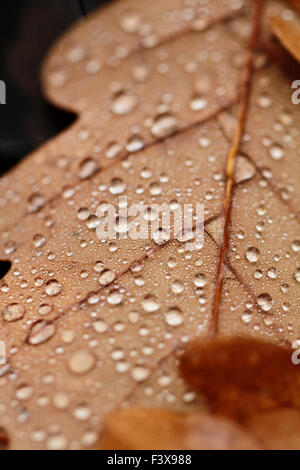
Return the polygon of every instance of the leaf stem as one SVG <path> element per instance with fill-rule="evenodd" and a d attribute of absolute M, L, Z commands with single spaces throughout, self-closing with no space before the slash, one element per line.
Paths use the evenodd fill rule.
<path fill-rule="evenodd" d="M 256 47 L 259 41 L 260 31 L 260 21 L 262 14 L 263 0 L 255 0 L 253 14 L 252 25 L 252 31 L 249 40 L 247 57 L 245 63 L 241 85 L 240 101 L 238 107 L 238 116 L 236 128 L 231 143 L 227 157 L 226 168 L 226 182 L 224 202 L 224 215 L 225 219 L 224 223 L 223 238 L 222 242 L 220 246 L 218 270 L 217 270 L 215 291 L 212 310 L 212 334 L 217 334 L 219 325 L 219 312 L 221 299 L 223 288 L 223 282 L 226 265 L 225 266 L 229 245 L 229 234 L 234 186 L 234 172 L 236 160 L 240 147 L 241 141 L 243 134 L 248 111 L 248 107 L 251 93 L 253 73 L 254 69 L 254 57 Z"/>

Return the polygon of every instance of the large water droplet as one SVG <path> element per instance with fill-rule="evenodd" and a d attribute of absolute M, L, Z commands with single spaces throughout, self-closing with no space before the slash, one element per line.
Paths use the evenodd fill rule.
<path fill-rule="evenodd" d="M 184 319 L 183 315 L 181 311 L 178 307 L 171 307 L 165 315 L 165 322 L 170 326 L 178 326 L 182 324 Z"/>
<path fill-rule="evenodd" d="M 266 312 L 270 310 L 271 310 L 273 304 L 273 300 L 271 296 L 267 293 L 263 293 L 259 295 L 257 299 L 258 303 L 262 310 Z"/>
<path fill-rule="evenodd" d="M 156 312 L 160 307 L 159 303 L 157 301 L 156 297 L 152 295 L 148 295 L 142 300 L 141 305 L 145 312 L 150 313 Z"/>
<path fill-rule="evenodd" d="M 22 318 L 24 318 L 23 317 L 25 313 L 25 309 L 23 305 L 16 303 L 12 303 L 4 308 L 3 316 L 6 321 L 11 322 L 16 321 Z"/>
<path fill-rule="evenodd" d="M 71 357 L 69 361 L 69 368 L 72 372 L 76 374 L 81 375 L 88 373 L 94 367 L 96 360 L 94 356 L 90 353 L 87 351 L 83 350 L 79 350 L 74 353 Z"/>
<path fill-rule="evenodd" d="M 49 280 L 46 284 L 45 291 L 49 296 L 55 296 L 59 294 L 61 292 L 62 288 L 61 284 L 55 279 L 51 279 L 53 280 Z"/>
<path fill-rule="evenodd" d="M 250 247 L 246 252 L 245 255 L 246 259 L 251 263 L 253 263 L 257 262 L 259 257 L 260 253 L 258 249 L 254 247 Z"/>
<path fill-rule="evenodd" d="M 159 138 L 163 138 L 169 136 L 173 134 L 177 131 L 178 127 L 178 121 L 176 117 L 170 114 L 164 114 L 159 116 L 158 116 L 155 120 L 151 128 L 151 132 L 153 136 Z"/>
<path fill-rule="evenodd" d="M 137 98 L 135 95 L 125 94 L 126 93 L 121 93 L 116 96 L 113 101 L 111 108 L 114 113 L 118 115 L 126 115 L 133 111 L 137 104 Z"/>
<path fill-rule="evenodd" d="M 83 180 L 83 179 L 87 179 L 91 177 L 98 172 L 99 168 L 98 163 L 95 159 L 91 158 L 85 158 L 81 163 L 79 167 L 79 178 Z"/>

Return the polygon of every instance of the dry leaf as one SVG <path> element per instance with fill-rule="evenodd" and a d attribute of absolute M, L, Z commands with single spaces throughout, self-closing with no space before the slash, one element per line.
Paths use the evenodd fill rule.
<path fill-rule="evenodd" d="M 256 438 L 258 442 L 262 445 L 264 449 L 279 450 L 299 450 L 300 448 L 299 440 L 300 424 L 300 414 L 298 409 L 280 409 L 269 413 L 255 416 L 248 421 L 245 426 L 249 433 Z"/>
<path fill-rule="evenodd" d="M 275 34 L 286 49 L 293 55 L 296 60 L 300 62 L 300 21 L 298 17 L 292 20 L 286 20 L 280 17 L 272 17 L 271 20 L 272 27 Z"/>
<path fill-rule="evenodd" d="M 116 2 L 77 25 L 54 47 L 43 68 L 43 85 L 47 96 L 54 103 L 79 114 L 72 126 L 37 150 L 0 181 L 1 223 L 1 259 L 11 263 L 11 268 L 1 282 L 2 316 L 0 340 L 6 343 L 8 363 L 0 368 L 0 423 L 9 439 L 11 448 L 81 448 L 94 446 L 106 414 L 123 404 L 157 407 L 171 406 L 182 411 L 197 408 L 194 395 L 178 375 L 175 352 L 191 340 L 213 334 L 262 338 L 270 343 L 289 344 L 298 339 L 299 257 L 299 133 L 297 127 L 299 110 L 291 101 L 291 83 L 297 76 L 290 75 L 283 59 L 262 46 L 259 40 L 260 19 L 264 31 L 267 23 L 261 0 L 242 2 L 213 0 L 207 8 L 200 2 L 187 8 L 184 0 L 154 2 L 150 11 L 146 0 L 126 0 Z M 108 202 L 117 207 L 119 195 L 127 196 L 129 203 L 167 203 L 172 205 L 201 202 L 205 205 L 205 228 L 204 247 L 189 252 L 184 242 L 171 239 L 162 245 L 157 239 L 140 240 L 122 239 L 102 241 L 96 236 L 97 216 Z"/>
<path fill-rule="evenodd" d="M 300 401 L 299 385 L 300 381 L 300 369 L 291 362 L 291 350 L 253 339 L 237 338 L 232 339 L 216 338 L 212 340 L 197 341 L 186 351 L 181 360 L 181 371 L 185 379 L 189 383 L 205 396 L 213 412 L 230 417 L 238 421 L 244 421 L 249 418 L 265 412 L 283 407 L 299 407 Z"/>
<path fill-rule="evenodd" d="M 153 408 L 142 408 L 134 407 L 127 410 L 117 411 L 111 414 L 107 420 L 102 439 L 102 445 L 104 449 L 132 450 L 163 449 L 167 450 L 184 449 L 209 450 L 259 450 L 259 444 L 245 432 L 235 424 L 223 418 L 218 418 L 202 413 L 182 413 Z"/>
<path fill-rule="evenodd" d="M 300 11 L 300 1 L 298 0 L 286 0 L 288 3 L 289 4 L 294 8 L 299 11 Z"/>

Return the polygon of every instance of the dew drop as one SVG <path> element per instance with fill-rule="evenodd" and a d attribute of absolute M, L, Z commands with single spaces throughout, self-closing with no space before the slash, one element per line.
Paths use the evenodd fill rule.
<path fill-rule="evenodd" d="M 177 131 L 178 127 L 178 121 L 176 117 L 170 114 L 165 114 L 158 116 L 155 120 L 151 128 L 151 132 L 154 137 L 160 138 L 164 138 L 173 134 Z"/>
<path fill-rule="evenodd" d="M 132 112 L 135 107 L 136 107 L 137 103 L 137 98 L 135 95 L 131 95 L 123 93 L 121 93 L 116 96 L 113 101 L 111 108 L 114 114 L 119 115 L 126 115 Z"/>
<path fill-rule="evenodd" d="M 19 320 L 23 317 L 25 313 L 25 309 L 23 305 L 16 303 L 12 303 L 4 308 L 3 316 L 5 320 L 9 322 L 13 322 Z"/>
<path fill-rule="evenodd" d="M 99 171 L 99 168 L 98 163 L 95 159 L 91 158 L 85 158 L 81 163 L 79 167 L 79 178 L 82 180 L 87 179 L 91 177 Z"/>
<path fill-rule="evenodd" d="M 16 392 L 16 398 L 19 400 L 23 401 L 27 400 L 31 397 L 33 393 L 33 389 L 30 385 L 26 384 L 23 384 L 19 386 Z"/>
<path fill-rule="evenodd" d="M 122 15 L 122 16 L 120 20 L 120 25 L 123 30 L 127 33 L 131 33 L 132 34 L 137 32 L 140 26 L 141 22 L 141 18 L 138 12 L 133 11 L 129 11 Z"/>
<path fill-rule="evenodd" d="M 190 108 L 194 111 L 204 110 L 207 106 L 207 100 L 200 95 L 199 94 L 195 94 L 191 100 L 190 103 Z"/>
<path fill-rule="evenodd" d="M 109 189 L 110 193 L 116 195 L 124 193 L 124 192 L 126 189 L 126 185 L 121 178 L 113 178 L 109 187 Z"/>
<path fill-rule="evenodd" d="M 275 267 L 272 267 L 268 269 L 267 272 L 267 276 L 271 279 L 275 279 L 277 276 L 277 271 Z"/>
<path fill-rule="evenodd" d="M 143 308 L 145 312 L 150 313 L 156 312 L 160 307 L 160 305 L 157 301 L 156 297 L 152 295 L 148 294 L 150 295 L 145 296 L 141 303 L 142 307 Z"/>
<path fill-rule="evenodd" d="M 126 145 L 126 147 L 127 151 L 133 153 L 138 151 L 142 149 L 144 146 L 145 145 L 143 139 L 138 135 L 134 135 L 130 137 Z"/>
<path fill-rule="evenodd" d="M 181 311 L 178 307 L 171 307 L 165 315 L 165 322 L 170 326 L 178 326 L 182 324 L 183 322 L 183 315 Z"/>
<path fill-rule="evenodd" d="M 244 181 L 247 181 L 253 178 L 256 172 L 255 165 L 246 158 L 242 156 L 238 156 L 237 163 L 235 171 L 235 180 L 238 184 Z"/>
<path fill-rule="evenodd" d="M 197 287 L 204 287 L 206 285 L 207 281 L 206 276 L 204 274 L 200 273 L 196 275 L 194 279 L 194 285 Z"/>
<path fill-rule="evenodd" d="M 291 247 L 292 251 L 296 253 L 300 251 L 300 240 L 294 240 L 291 245 Z"/>
<path fill-rule="evenodd" d="M 259 257 L 260 253 L 258 249 L 254 247 L 250 247 L 246 252 L 245 255 L 246 259 L 251 263 L 253 263 L 257 262 Z"/>
<path fill-rule="evenodd" d="M 284 155 L 284 151 L 281 145 L 277 144 L 275 144 L 271 146 L 269 152 L 270 155 L 273 160 L 277 160 L 281 159 Z"/>
<path fill-rule="evenodd" d="M 55 296 L 61 293 L 62 288 L 61 284 L 55 279 L 51 279 L 53 280 L 49 280 L 46 284 L 45 291 L 47 295 L 51 296 Z"/>
<path fill-rule="evenodd" d="M 172 283 L 172 287 L 171 288 L 173 293 L 178 294 L 182 293 L 182 292 L 184 288 L 182 281 L 176 280 Z"/>
<path fill-rule="evenodd" d="M 295 280 L 295 281 L 299 283 L 300 281 L 300 268 L 299 268 L 294 272 L 293 276 Z"/>
<path fill-rule="evenodd" d="M 40 194 L 36 193 L 30 196 L 28 200 L 27 210 L 29 213 L 33 213 L 36 212 L 44 206 L 46 201 L 44 196 Z"/>
<path fill-rule="evenodd" d="M 112 159 L 120 155 L 122 151 L 122 145 L 116 142 L 110 142 L 107 147 L 105 154 L 106 158 Z"/>
<path fill-rule="evenodd" d="M 149 377 L 150 373 L 149 369 L 139 366 L 132 368 L 131 374 L 132 378 L 137 382 L 142 382 L 146 380 Z"/>
<path fill-rule="evenodd" d="M 273 304 L 273 300 L 271 296 L 267 293 L 263 293 L 259 295 L 257 299 L 258 303 L 262 310 L 266 312 L 270 310 L 271 309 Z"/>
<path fill-rule="evenodd" d="M 108 269 L 106 269 L 102 271 L 98 280 L 98 281 L 101 286 L 105 286 L 109 284 L 115 280 L 116 276 L 116 274 L 112 271 Z"/>
<path fill-rule="evenodd" d="M 33 238 L 33 242 L 34 246 L 38 248 L 44 245 L 44 244 L 46 240 L 45 236 L 41 234 L 35 234 Z"/>
<path fill-rule="evenodd" d="M 56 329 L 55 324 L 51 322 L 44 320 L 39 320 L 33 324 L 30 330 L 29 334 L 27 338 L 27 342 L 32 345 L 38 345 L 43 343 L 50 339 L 55 333 Z"/>
<path fill-rule="evenodd" d="M 74 353 L 71 357 L 69 361 L 69 367 L 70 371 L 74 373 L 74 374 L 81 375 L 85 374 L 92 370 L 95 365 L 96 361 L 95 357 L 87 351 L 83 350 L 79 350 Z"/>

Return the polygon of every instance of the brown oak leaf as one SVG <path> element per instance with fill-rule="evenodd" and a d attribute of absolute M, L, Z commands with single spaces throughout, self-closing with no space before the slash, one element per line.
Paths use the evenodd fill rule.
<path fill-rule="evenodd" d="M 190 346 L 181 359 L 180 369 L 186 381 L 204 395 L 211 410 L 216 413 L 243 422 L 255 416 L 285 407 L 299 407 L 300 401 L 299 387 L 300 383 L 300 370 L 291 360 L 292 353 L 290 349 L 277 346 L 271 343 L 259 341 L 255 339 L 235 338 L 214 338 L 216 339 L 198 341 Z"/>
<path fill-rule="evenodd" d="M 300 61 L 300 21 L 298 17 L 292 20 L 286 20 L 280 17 L 275 17 L 275 16 L 271 18 L 271 22 L 274 33 L 278 38 L 283 45 L 294 57 L 298 61 Z"/>
<path fill-rule="evenodd" d="M 185 449 L 208 450 L 256 450 L 260 448 L 259 444 L 244 431 L 235 424 L 223 418 L 217 418 L 204 413 L 182 413 L 153 408 L 142 408 L 134 407 L 127 410 L 112 413 L 107 420 L 102 437 L 102 445 L 104 449 L 132 450 L 163 449 L 168 450 Z"/>

